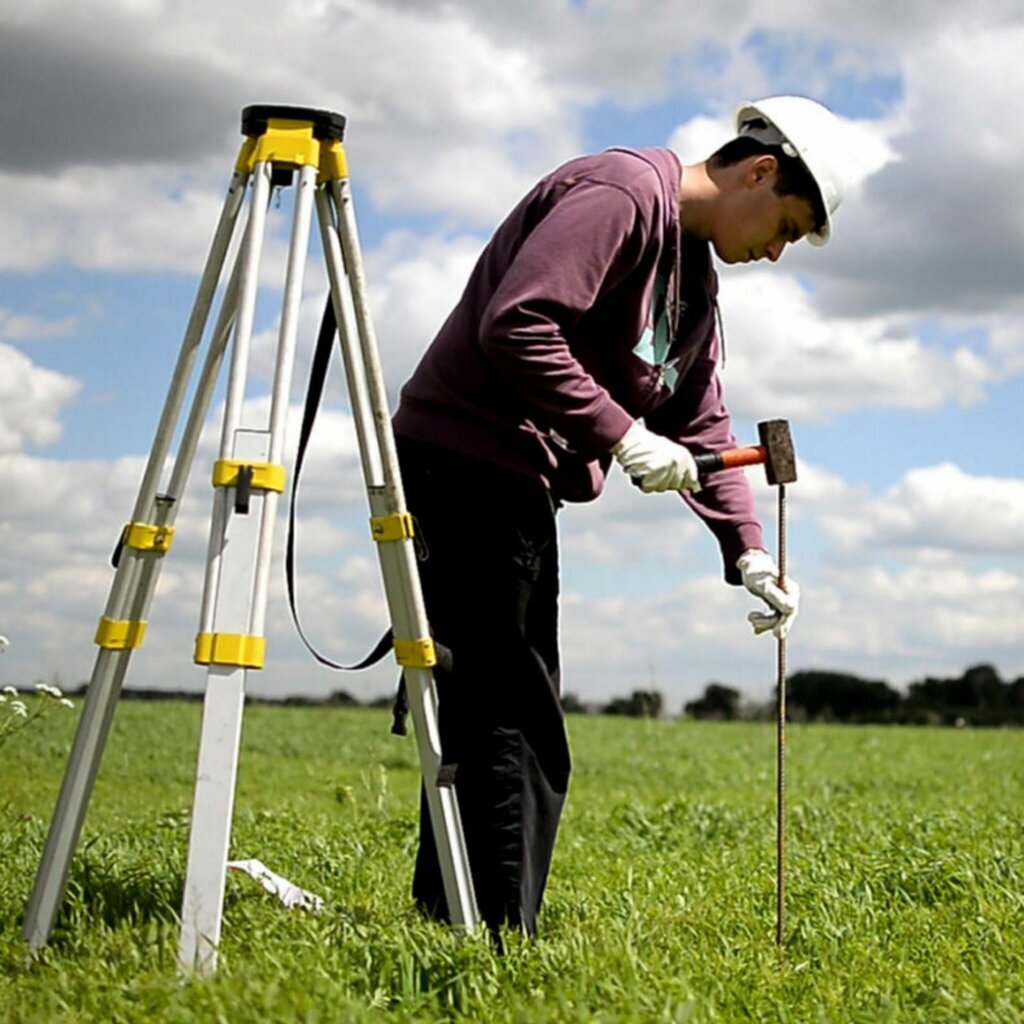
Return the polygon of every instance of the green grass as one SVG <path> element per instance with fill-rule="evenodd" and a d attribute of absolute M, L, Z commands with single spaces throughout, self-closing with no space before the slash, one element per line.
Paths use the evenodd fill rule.
<path fill-rule="evenodd" d="M 180 980 L 176 968 L 179 911 L 201 708 L 197 705 L 125 702 L 119 707 L 71 876 L 66 904 L 49 947 L 31 963 L 18 934 L 69 746 L 76 716 L 52 714 L 0 750 L 0 1019 L 11 1021 L 332 1021 L 629 1022 L 666 1021 L 1011 1022 L 1024 1019 L 1024 738 L 1021 732 L 791 725 L 788 764 L 787 945 L 782 963 L 775 946 L 774 731 L 766 724 L 708 724 L 571 717 L 575 771 L 537 942 L 510 937 L 506 956 L 418 918 L 409 899 L 418 777 L 413 740 L 389 736 L 387 714 L 361 709 L 252 707 L 246 711 L 232 856 L 256 858 L 327 901 L 322 915 L 285 910 L 248 878 L 229 877 L 220 970 L 210 980 Z"/>

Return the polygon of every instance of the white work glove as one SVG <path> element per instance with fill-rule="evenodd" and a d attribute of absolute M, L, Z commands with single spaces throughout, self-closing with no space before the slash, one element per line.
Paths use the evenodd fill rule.
<path fill-rule="evenodd" d="M 757 611 L 749 613 L 748 618 L 757 636 L 770 630 L 779 639 L 785 638 L 799 611 L 800 593 L 798 584 L 787 576 L 784 591 L 778 584 L 779 571 L 773 558 L 765 551 L 758 549 L 747 549 L 738 559 L 736 565 L 741 574 L 743 584 L 750 593 L 765 601 L 771 610 L 767 612 Z"/>
<path fill-rule="evenodd" d="M 683 446 L 651 431 L 638 422 L 634 422 L 622 438 L 612 449 L 613 456 L 645 493 L 684 490 L 696 492 L 700 489 L 696 464 L 690 452 Z"/>

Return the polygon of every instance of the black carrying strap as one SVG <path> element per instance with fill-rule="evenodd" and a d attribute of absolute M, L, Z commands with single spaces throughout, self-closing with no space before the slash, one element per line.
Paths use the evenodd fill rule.
<path fill-rule="evenodd" d="M 306 637 L 300 622 L 296 605 L 294 579 L 295 516 L 298 487 L 306 450 L 320 404 L 337 328 L 332 298 L 329 294 L 326 304 L 311 364 L 290 497 L 285 563 L 289 604 L 294 624 L 304 644 L 318 662 L 332 669 L 344 671 L 358 671 L 376 664 L 393 648 L 393 630 L 389 628 L 366 657 L 356 664 L 344 665 L 331 660 L 317 651 Z M 392 734 L 406 736 L 406 721 L 409 711 L 404 673 L 399 680 L 393 708 Z M 450 673 L 452 669 L 452 650 L 434 641 L 438 668 Z M 419 557 L 425 557 L 421 548 Z"/>
<path fill-rule="evenodd" d="M 318 662 L 330 668 L 343 671 L 357 671 L 370 667 L 382 659 L 392 647 L 393 633 L 391 628 L 382 636 L 372 651 L 358 663 L 350 665 L 340 664 L 319 653 L 309 641 L 301 625 L 296 606 L 294 580 L 295 516 L 299 481 L 306 450 L 320 404 L 337 327 L 332 298 L 328 295 L 311 365 L 290 498 L 288 531 L 286 544 L 285 565 L 289 603 L 294 624 L 306 647 Z"/>

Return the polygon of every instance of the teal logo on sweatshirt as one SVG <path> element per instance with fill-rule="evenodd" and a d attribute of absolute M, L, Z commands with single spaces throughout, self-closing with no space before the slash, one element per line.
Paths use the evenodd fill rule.
<path fill-rule="evenodd" d="M 649 318 L 648 323 L 633 351 L 636 356 L 651 366 L 658 369 L 662 385 L 667 386 L 671 392 L 675 391 L 679 378 L 678 370 L 668 360 L 670 341 L 667 304 L 666 305 L 667 277 L 658 273 L 655 282 L 652 300 L 652 314 Z"/>

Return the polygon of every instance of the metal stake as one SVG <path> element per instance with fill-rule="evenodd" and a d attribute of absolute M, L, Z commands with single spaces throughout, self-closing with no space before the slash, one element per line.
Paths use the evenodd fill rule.
<path fill-rule="evenodd" d="M 781 951 L 784 944 L 785 910 L 785 880 L 784 871 L 785 849 L 785 770 L 786 678 L 786 637 L 779 637 L 777 642 L 777 843 L 776 942 Z M 778 549 L 779 585 L 781 589 L 786 590 L 786 487 L 781 483 L 778 487 Z"/>

